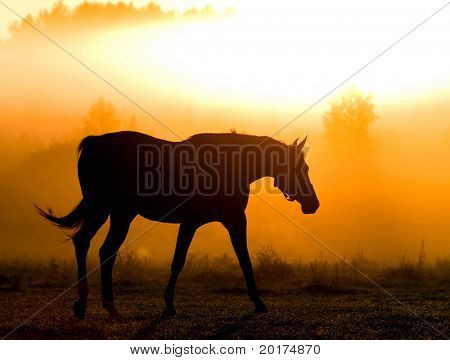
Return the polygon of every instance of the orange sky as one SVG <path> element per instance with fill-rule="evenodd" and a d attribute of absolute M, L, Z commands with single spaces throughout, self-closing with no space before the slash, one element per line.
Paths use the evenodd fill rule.
<path fill-rule="evenodd" d="M 259 1 L 255 2 L 211 1 L 220 13 L 229 5 L 237 9 L 237 15 L 225 21 L 194 22 L 169 24 L 161 27 L 150 26 L 128 27 L 104 33 L 96 41 L 95 50 L 90 48 L 89 62 L 104 68 L 103 73 L 118 72 L 135 79 L 128 85 L 146 90 L 153 85 L 162 91 L 186 93 L 212 103 L 229 101 L 269 105 L 286 108 L 296 108 L 319 97 L 335 86 L 440 7 L 440 2 L 396 2 L 382 1 L 370 4 L 355 1 L 319 2 L 313 4 L 302 4 L 296 1 Z M 446 42 L 446 35 L 450 30 L 449 11 L 445 10 L 349 82 L 361 89 L 375 93 L 383 101 L 437 91 L 448 90 L 449 78 L 448 64 L 450 55 Z M 165 9 L 185 10 L 193 5 L 201 6 L 211 2 L 202 1 L 156 1 Z M 27 1 L 15 1 L 12 5 L 21 14 L 38 13 L 38 5 Z M 0 19 L 4 31 L 7 26 L 15 17 L 1 6 Z M 50 8 L 53 1 L 43 1 L 39 7 Z M 79 4 L 79 0 L 65 0 L 70 7 Z M 148 1 L 134 1 L 137 6 Z M 159 78 L 153 78 L 156 71 Z"/>
<path fill-rule="evenodd" d="M 62 32 L 56 27 L 44 29 L 77 57 L 137 102 L 155 113 L 168 104 L 179 108 L 179 114 L 186 110 L 186 103 L 201 110 L 210 107 L 238 108 L 244 111 L 259 111 L 274 115 L 280 119 L 266 126 L 274 131 L 331 90 L 438 8 L 438 2 L 409 2 L 406 11 L 403 2 L 381 2 L 363 5 L 356 1 L 324 2 L 306 5 L 293 1 L 270 2 L 263 1 L 255 3 L 212 2 L 221 11 L 232 4 L 237 10 L 236 16 L 211 18 L 195 21 L 174 20 L 159 24 L 153 23 L 110 27 L 86 37 Z M 431 96 L 445 97 L 449 90 L 449 74 L 450 52 L 445 44 L 450 28 L 449 11 L 446 9 L 424 25 L 346 83 L 344 87 L 354 87 L 374 95 L 378 105 L 388 108 L 391 104 L 420 102 Z M 6 51 L 0 61 L 6 68 L 13 67 L 5 74 L 9 89 L 17 89 L 23 97 L 27 92 L 42 88 L 60 104 L 64 102 L 82 104 L 85 109 L 94 97 L 103 94 L 133 111 L 138 110 L 107 86 L 36 33 L 28 33 L 30 44 L 21 49 Z M 201 6 L 206 1 L 188 2 L 169 1 L 161 3 L 164 9 L 184 10 L 193 4 Z M 37 9 L 28 2 L 18 1 L 13 6 L 21 13 L 37 13 Z M 66 83 L 72 84 L 72 100 L 58 99 L 64 95 L 58 90 Z M 307 114 L 303 119 L 306 128 L 318 127 L 321 123 Z M 0 6 L 0 20 L 5 25 L 13 19 L 6 9 Z M 310 113 L 322 113 L 326 107 L 326 102 L 321 102 Z M 73 6 L 80 1 L 65 1 L 69 5 Z M 19 97 L 14 97 L 9 101 L 13 106 Z M 32 61 L 24 62 L 24 52 Z M 45 7 L 51 8 L 50 0 Z"/>
<path fill-rule="evenodd" d="M 82 15 L 70 22 L 64 17 L 53 16 L 43 27 L 50 36 L 112 84 L 183 137 L 199 132 L 238 130 L 263 135 L 270 135 L 436 10 L 441 4 L 437 2 L 374 2 L 370 4 L 354 1 L 301 3 L 296 1 L 216 2 L 218 15 L 195 18 L 183 17 L 180 13 L 194 5 L 202 6 L 210 2 L 161 1 L 164 10 L 177 9 L 179 13 L 166 21 L 130 23 L 87 19 Z M 449 100 L 450 84 L 448 35 L 450 31 L 450 8 L 443 11 L 356 76 L 346 85 L 275 137 L 287 142 L 310 132 L 312 177 L 324 205 L 316 217 L 305 217 L 280 195 L 272 199 L 280 208 L 348 257 L 359 245 L 375 258 L 395 260 L 407 253 L 414 257 L 422 238 L 426 240 L 430 256 L 450 253 L 448 218 L 450 199 L 449 184 L 450 114 Z M 90 107 L 101 95 L 113 105 L 125 129 L 135 118 L 138 130 L 173 140 L 177 138 L 118 93 L 36 32 L 23 30 L 9 38 L 5 30 L 14 18 L 0 5 L 0 32 L 7 40 L 0 44 L 0 162 L 9 164 L 8 173 L 0 171 L 0 191 L 8 199 L 0 210 L 5 218 L 0 241 L 15 254 L 24 249 L 45 249 L 45 254 L 58 255 L 53 242 L 59 233 L 40 220 L 29 205 L 33 202 L 54 205 L 61 212 L 72 207 L 79 197 L 73 148 L 80 137 Z M 370 131 L 377 145 L 375 153 L 361 163 L 333 158 L 327 149 L 323 135 L 322 117 L 332 99 L 350 88 L 372 94 L 378 117 Z M 252 198 L 248 209 L 252 250 L 271 244 L 286 258 L 322 256 L 323 249 Z M 213 225 L 201 231 L 193 250 L 218 254 L 231 249 L 223 231 Z M 150 237 L 137 246 L 142 254 L 170 254 L 169 247 L 173 245 L 173 230 L 163 226 L 154 237 Z M 38 8 L 27 1 L 10 1 L 21 14 L 38 14 Z M 39 171 L 30 175 L 26 167 L 38 157 Z M 224 9 L 231 5 L 238 11 L 232 16 L 223 16 Z M 39 6 L 51 8 L 53 1 L 42 1 Z M 210 237 L 219 237 L 218 245 L 211 246 Z M 157 245 L 160 237 L 167 240 L 167 247 Z M 63 150 L 47 146 L 55 143 L 62 144 Z M 67 1 L 67 5 L 74 6 L 80 1 Z M 145 226 L 138 222 L 135 232 Z M 35 242 L 37 233 L 42 243 Z"/>

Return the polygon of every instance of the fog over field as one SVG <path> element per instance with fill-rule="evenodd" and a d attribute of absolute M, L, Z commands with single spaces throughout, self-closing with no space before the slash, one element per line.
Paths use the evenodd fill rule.
<path fill-rule="evenodd" d="M 321 208 L 315 216 L 303 216 L 298 204 L 286 202 L 281 194 L 271 195 L 264 191 L 273 184 L 265 180 L 254 186 L 263 198 L 345 258 L 363 250 L 367 257 L 381 264 L 398 263 L 402 258 L 417 259 L 421 243 L 425 244 L 427 262 L 450 255 L 450 228 L 448 224 L 450 209 L 450 114 L 448 64 L 443 58 L 436 60 L 427 85 L 420 88 L 384 92 L 375 82 L 353 82 L 335 93 L 274 137 L 287 143 L 308 134 L 310 176 L 321 202 Z M 84 4 L 74 9 L 61 4 L 30 19 L 66 49 L 183 138 L 202 132 L 228 132 L 232 129 L 244 133 L 270 136 L 306 108 L 335 83 L 333 77 L 315 88 L 305 70 L 295 73 L 285 98 L 279 92 L 289 81 L 289 74 L 281 72 L 279 83 L 274 82 L 274 74 L 264 73 L 269 63 L 265 60 L 252 72 L 243 52 L 241 61 L 225 58 L 224 63 L 216 63 L 225 53 L 216 54 L 219 48 L 240 49 L 234 37 L 217 39 L 211 52 L 202 51 L 211 39 L 204 37 L 194 41 L 198 30 L 227 26 L 237 16 L 235 11 L 209 7 L 183 12 L 166 11 L 155 5 L 144 7 Z M 177 137 L 25 23 L 16 23 L 0 45 L 0 199 L 0 257 L 28 259 L 73 259 L 73 249 L 62 233 L 39 217 L 32 203 L 50 206 L 59 214 L 67 213 L 81 198 L 76 171 L 76 148 L 83 136 L 121 130 L 134 130 L 176 141 Z M 271 246 L 281 256 L 289 261 L 323 259 L 338 261 L 336 257 L 257 197 L 251 196 L 247 211 L 250 252 L 253 256 L 264 247 Z M 128 248 L 155 263 L 167 263 L 172 255 L 177 231 L 177 225 L 158 224 L 136 242 L 132 240 L 152 223 L 139 218 L 135 220 L 128 237 Z M 233 255 L 227 232 L 218 224 L 209 224 L 199 229 L 191 249 L 192 253 L 212 256 Z M 337 109 L 355 111 L 356 119 L 366 119 L 347 127 L 345 117 L 334 117 Z M 95 257 L 106 233 L 105 228 L 94 239 L 90 254 Z M 397 66 L 398 81 L 406 85 L 407 71 Z M 249 76 L 238 89 L 233 74 Z M 257 40 L 255 46 L 249 46 L 248 56 L 259 56 Z M 186 44 L 177 51 L 171 50 L 180 44 L 180 32 L 186 35 Z M 368 105 L 374 118 L 368 119 L 359 103 Z M 229 91 L 224 95 L 216 85 L 207 86 L 205 78 Z M 396 77 L 387 77 L 384 82 L 395 88 Z M 283 56 L 274 54 L 270 61 L 282 61 Z M 183 55 L 189 65 L 184 68 L 179 65 Z M 373 64 L 372 76 L 377 77 L 377 66 Z M 432 43 L 429 50 L 428 62 L 433 56 Z M 256 78 L 258 90 L 249 85 Z M 266 83 L 281 87 L 273 91 Z M 295 69 L 295 64 L 287 63 L 286 68 Z"/>

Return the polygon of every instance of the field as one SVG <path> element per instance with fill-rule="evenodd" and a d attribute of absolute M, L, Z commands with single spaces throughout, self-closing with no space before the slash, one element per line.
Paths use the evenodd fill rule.
<path fill-rule="evenodd" d="M 161 315 L 164 305 L 162 297 L 167 271 L 160 268 L 153 268 L 148 262 L 137 260 L 132 256 L 120 256 L 115 273 L 116 301 L 123 318 L 110 322 L 100 304 L 98 272 L 93 273 L 90 278 L 91 290 L 86 318 L 81 321 L 74 318 L 70 306 L 77 295 L 74 287 L 52 302 L 51 301 L 71 285 L 75 279 L 74 264 L 53 261 L 42 264 L 30 264 L 15 262 L 2 263 L 1 270 L 0 303 L 0 336 L 4 337 L 22 323 L 18 329 L 9 335 L 9 339 L 297 339 L 441 339 L 450 334 L 450 314 L 449 261 L 440 260 L 431 265 L 405 263 L 389 268 L 381 268 L 367 261 L 359 266 L 397 299 L 400 303 L 353 271 L 348 265 L 317 262 L 306 264 L 288 264 L 268 249 L 258 255 L 256 274 L 263 298 L 268 306 L 268 314 L 254 315 L 238 267 L 227 256 L 209 261 L 207 257 L 190 259 L 177 287 L 176 297 L 177 315 L 168 319 Z M 28 321 L 22 322 L 50 302 L 51 303 Z"/>

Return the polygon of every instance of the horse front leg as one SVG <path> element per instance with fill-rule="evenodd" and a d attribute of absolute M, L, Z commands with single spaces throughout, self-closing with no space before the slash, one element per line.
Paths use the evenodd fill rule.
<path fill-rule="evenodd" d="M 236 254 L 241 268 L 243 272 L 247 287 L 250 300 L 254 303 L 256 313 L 265 313 L 267 310 L 259 295 L 259 293 L 254 276 L 252 265 L 247 246 L 247 229 L 246 231 L 247 223 L 245 213 L 242 213 L 224 222 L 224 225 L 228 230 L 234 250 Z"/>
<path fill-rule="evenodd" d="M 172 316 L 176 314 L 176 311 L 173 303 L 174 295 L 174 291 L 176 282 L 179 275 L 182 270 L 185 263 L 188 250 L 191 243 L 196 230 L 200 226 L 196 224 L 185 223 L 181 223 L 179 229 L 175 251 L 171 268 L 171 273 L 164 295 L 166 306 L 164 313 L 167 316 Z"/>

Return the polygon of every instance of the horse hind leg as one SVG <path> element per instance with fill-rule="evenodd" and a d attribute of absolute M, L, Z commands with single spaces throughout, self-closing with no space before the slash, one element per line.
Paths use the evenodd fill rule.
<path fill-rule="evenodd" d="M 108 311 L 110 319 L 115 319 L 120 317 L 120 315 L 116 309 L 114 301 L 112 279 L 112 273 L 117 254 L 128 233 L 129 227 L 135 215 L 121 212 L 116 212 L 112 211 L 110 218 L 110 229 L 105 241 L 99 251 L 101 274 L 102 304 L 104 308 Z"/>
<path fill-rule="evenodd" d="M 82 224 L 79 230 L 73 235 L 72 239 L 75 249 L 78 271 L 78 300 L 75 301 L 73 305 L 73 311 L 75 316 L 80 319 L 84 318 L 87 307 L 87 301 L 89 289 L 88 287 L 86 259 L 91 240 L 100 228 L 106 221 L 108 216 L 108 211 L 100 209 L 88 211 L 84 216 Z"/>

